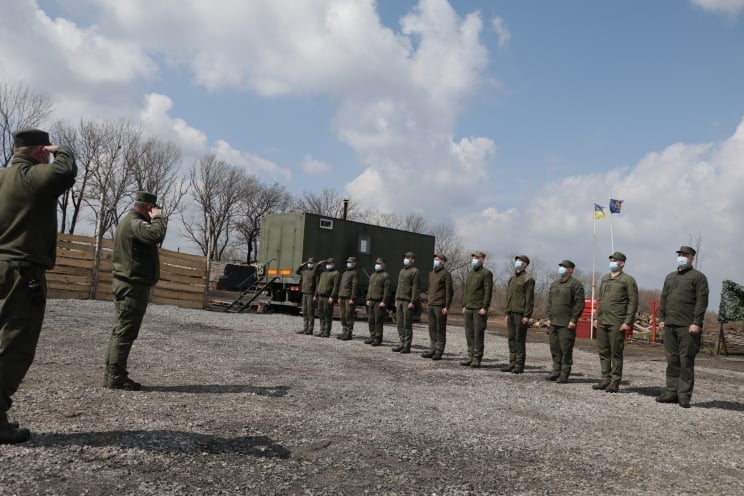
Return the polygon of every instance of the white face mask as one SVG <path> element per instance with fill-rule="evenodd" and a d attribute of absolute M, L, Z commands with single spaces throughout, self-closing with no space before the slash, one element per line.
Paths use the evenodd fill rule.
<path fill-rule="evenodd" d="M 433 263 L 433 268 L 436 269 L 440 268 L 442 264 L 443 263 L 439 260 L 434 260 Z"/>
<path fill-rule="evenodd" d="M 307 266 L 308 269 L 313 269 L 314 265 L 313 263 L 308 263 Z"/>
<path fill-rule="evenodd" d="M 327 271 L 329 271 L 333 270 L 335 266 L 332 264 L 327 264 L 325 267 Z"/>
<path fill-rule="evenodd" d="M 520 260 L 516 260 L 514 264 L 514 268 L 517 270 L 521 270 L 524 266 L 524 262 Z"/>
<path fill-rule="evenodd" d="M 563 266 L 559 266 L 558 271 L 558 272 L 560 276 L 564 276 L 567 272 L 567 268 Z"/>
<path fill-rule="evenodd" d="M 687 268 L 690 264 L 690 262 L 688 258 L 683 256 L 678 256 L 677 259 L 677 266 L 680 268 Z"/>
<path fill-rule="evenodd" d="M 353 263 L 347 263 L 346 266 L 347 269 L 349 270 L 353 268 Z"/>
<path fill-rule="evenodd" d="M 619 268 L 619 262 L 615 261 L 610 261 L 609 264 L 609 270 L 612 272 L 616 272 Z"/>
<path fill-rule="evenodd" d="M 480 263 L 479 259 L 478 258 L 474 258 L 471 260 L 471 264 L 473 268 L 475 268 L 479 267 Z"/>
<path fill-rule="evenodd" d="M 403 264 L 406 268 L 407 267 L 411 265 L 411 260 L 407 257 L 403 259 Z"/>
<path fill-rule="evenodd" d="M 374 267 L 375 271 L 379 271 L 378 272 L 382 270 L 382 265 L 380 264 L 375 264 Z"/>

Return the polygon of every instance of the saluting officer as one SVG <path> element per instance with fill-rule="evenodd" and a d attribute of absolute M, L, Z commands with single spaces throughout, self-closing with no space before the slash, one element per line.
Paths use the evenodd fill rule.
<path fill-rule="evenodd" d="M 57 233 L 57 198 L 74 184 L 77 170 L 72 150 L 65 146 L 52 145 L 47 132 L 36 129 L 24 129 L 14 133 L 13 156 L 9 166 L 0 170 L 0 295 L 0 445 L 28 441 L 31 431 L 8 421 L 7 412 L 12 404 L 11 396 L 17 391 L 33 360 L 44 317 L 47 289 L 45 272 L 55 266 Z M 50 164 L 50 154 L 54 154 L 54 161 Z"/>

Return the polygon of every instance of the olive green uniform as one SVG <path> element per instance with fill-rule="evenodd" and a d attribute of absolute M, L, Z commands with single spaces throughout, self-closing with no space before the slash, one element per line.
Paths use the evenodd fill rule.
<path fill-rule="evenodd" d="M 601 281 L 598 296 L 600 300 L 596 313 L 597 327 L 597 342 L 601 368 L 602 382 L 617 385 L 622 379 L 625 332 L 620 329 L 622 323 L 632 327 L 638 309 L 639 299 L 637 283 L 633 277 L 621 271 L 617 276 L 613 277 L 611 273 L 604 276 Z"/>
<path fill-rule="evenodd" d="M 528 323 L 522 323 L 522 319 L 528 319 L 532 317 L 534 305 L 534 294 L 535 280 L 524 270 L 519 270 L 508 280 L 505 311 L 507 319 L 508 342 L 509 352 L 509 364 L 513 367 L 515 372 L 522 372 L 525 366 L 526 354 L 526 338 L 528 327 Z"/>
<path fill-rule="evenodd" d="M 467 276 L 463 293 L 464 324 L 468 350 L 469 360 L 481 360 L 484 352 L 484 338 L 487 321 L 487 316 L 492 297 L 493 287 L 493 273 L 484 266 L 480 266 L 469 271 Z M 480 314 L 481 309 L 485 309 L 485 315 Z"/>
<path fill-rule="evenodd" d="M 679 400 L 690 400 L 694 384 L 694 361 L 701 344 L 703 322 L 708 303 L 709 288 L 706 276 L 694 268 L 671 272 L 665 280 L 660 300 L 659 314 L 661 322 L 664 322 L 664 346 L 667 360 L 666 377 L 667 395 L 676 396 Z M 697 335 L 689 334 L 689 326 L 695 324 L 702 330 Z"/>
<path fill-rule="evenodd" d="M 0 170 L 0 429 L 8 425 L 6 413 L 12 405 L 11 397 L 17 390 L 33 361 L 44 317 L 47 290 L 45 272 L 54 267 L 56 258 L 57 226 L 57 198 L 73 185 L 77 171 L 72 149 L 60 145 L 51 164 L 37 162 L 34 158 L 21 154 L 14 155 L 9 166 Z"/>
<path fill-rule="evenodd" d="M 128 379 L 127 363 L 130 351 L 138 335 L 148 305 L 151 288 L 156 284 L 160 277 L 160 267 L 158 246 L 164 239 L 166 232 L 166 224 L 163 217 L 155 216 L 151 221 L 146 215 L 132 208 L 120 222 L 115 233 L 112 259 L 113 271 L 112 289 L 114 294 L 117 319 L 109 341 L 106 357 L 106 365 L 105 386 L 121 384 Z"/>
<path fill-rule="evenodd" d="M 329 337 L 331 332 L 333 317 L 333 313 L 334 303 L 338 297 L 340 278 L 340 274 L 335 268 L 321 272 L 318 281 L 316 293 L 318 300 L 318 312 L 320 319 L 320 336 L 325 337 Z"/>
<path fill-rule="evenodd" d="M 585 302 L 585 294 L 583 284 L 568 274 L 553 282 L 550 286 L 547 307 L 547 314 L 550 321 L 549 340 L 552 359 L 552 371 L 556 374 L 565 374 L 566 378 L 571 374 L 573 349 L 576 337 L 576 329 L 568 327 L 570 323 L 577 324 L 583 310 Z"/>
<path fill-rule="evenodd" d="M 313 334 L 314 330 L 315 314 L 315 309 L 314 298 L 316 290 L 320 265 L 315 263 L 313 269 L 308 269 L 306 263 L 297 268 L 295 273 L 300 276 L 300 289 L 302 296 L 301 304 L 303 317 L 303 333 L 308 335 Z"/>
<path fill-rule="evenodd" d="M 340 282 L 338 295 L 339 303 L 340 318 L 342 326 L 342 337 L 346 339 L 351 339 L 355 320 L 355 299 L 358 293 L 358 273 L 354 268 L 346 270 L 342 275 Z"/>
<path fill-rule="evenodd" d="M 446 336 L 447 314 L 442 312 L 445 309 L 449 310 L 452 302 L 453 294 L 453 285 L 451 273 L 445 267 L 441 267 L 433 270 L 429 273 L 429 282 L 427 300 L 427 314 L 430 342 L 429 351 L 441 355 L 444 351 L 446 343 Z"/>
<path fill-rule="evenodd" d="M 412 325 L 413 309 L 409 308 L 409 304 L 414 304 L 418 301 L 420 292 L 420 273 L 419 269 L 413 266 L 402 268 L 399 274 L 395 298 L 396 302 L 396 314 L 397 328 L 400 341 L 400 346 L 402 350 L 409 351 L 412 344 Z"/>
<path fill-rule="evenodd" d="M 367 294 L 367 300 L 369 301 L 368 312 L 368 322 L 370 334 L 370 338 L 373 343 L 380 344 L 383 338 L 383 325 L 385 316 L 387 311 L 386 307 L 380 307 L 381 302 L 387 304 L 391 295 L 391 283 L 389 274 L 384 271 L 377 271 L 370 276 Z"/>

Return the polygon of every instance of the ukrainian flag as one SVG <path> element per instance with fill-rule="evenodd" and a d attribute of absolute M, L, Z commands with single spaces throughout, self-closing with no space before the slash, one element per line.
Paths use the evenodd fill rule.
<path fill-rule="evenodd" d="M 603 209 L 603 207 L 595 203 L 594 208 L 594 218 L 597 219 L 603 219 L 605 216 Z"/>

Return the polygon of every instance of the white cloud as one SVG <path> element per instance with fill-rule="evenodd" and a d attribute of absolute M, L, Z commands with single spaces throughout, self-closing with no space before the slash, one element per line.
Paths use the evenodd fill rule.
<path fill-rule="evenodd" d="M 682 244 L 688 244 L 699 235 L 702 241 L 699 256 L 702 270 L 708 277 L 711 290 L 711 310 L 716 310 L 722 279 L 733 279 L 744 284 L 737 266 L 737 248 L 744 240 L 738 207 L 744 175 L 741 159 L 744 154 L 744 119 L 731 137 L 720 143 L 696 144 L 673 144 L 658 152 L 649 153 L 631 168 L 615 169 L 603 173 L 565 178 L 560 184 L 539 187 L 525 207 L 503 211 L 487 208 L 461 218 L 456 223 L 457 231 L 463 238 L 467 249 L 479 249 L 504 257 L 517 252 L 524 252 L 550 265 L 566 258 L 572 259 L 583 272 L 591 274 L 593 218 L 593 201 L 606 206 L 610 196 L 624 201 L 622 212 L 597 221 L 597 268 L 599 275 L 606 272 L 607 256 L 611 253 L 610 220 L 614 231 L 615 248 L 628 254 L 627 272 L 637 278 L 641 287 L 660 289 L 665 275 L 673 269 L 676 249 Z"/>
<path fill-rule="evenodd" d="M 257 176 L 262 179 L 282 180 L 288 182 L 292 180 L 292 174 L 290 170 L 283 168 L 276 164 L 270 161 L 250 153 L 245 152 L 235 149 L 227 142 L 223 140 L 217 140 L 212 148 L 212 152 L 220 159 L 232 165 L 243 168 L 247 172 Z"/>
<path fill-rule="evenodd" d="M 501 17 L 496 16 L 492 20 L 492 24 L 498 38 L 498 43 L 499 48 L 503 48 L 510 40 L 512 35 L 505 22 Z"/>
<path fill-rule="evenodd" d="M 161 139 L 174 141 L 188 154 L 197 156 L 202 155 L 207 151 L 207 137 L 205 133 L 188 125 L 183 119 L 171 117 L 170 112 L 174 106 L 171 99 L 165 95 L 153 93 L 146 95 L 144 108 L 140 113 L 140 120 L 146 132 Z"/>
<path fill-rule="evenodd" d="M 739 13 L 744 10 L 744 0 L 690 0 L 690 2 L 705 10 L 715 12 L 720 12 L 736 16 Z"/>
<path fill-rule="evenodd" d="M 305 156 L 301 165 L 302 170 L 307 174 L 314 176 L 323 176 L 331 171 L 331 167 L 327 164 L 321 161 L 315 159 L 310 155 L 305 155 Z"/>

